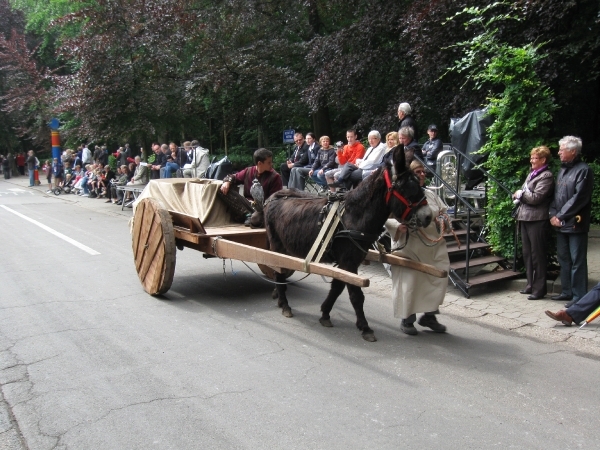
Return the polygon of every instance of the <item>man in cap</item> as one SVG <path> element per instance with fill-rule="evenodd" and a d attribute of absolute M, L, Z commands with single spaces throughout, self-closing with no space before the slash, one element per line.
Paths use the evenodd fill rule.
<path fill-rule="evenodd" d="M 422 149 L 423 156 L 429 170 L 433 173 L 435 172 L 436 168 L 437 157 L 443 148 L 443 144 L 441 140 L 437 137 L 438 133 L 438 127 L 434 124 L 430 124 L 427 130 L 427 133 L 430 139 L 423 144 Z"/>

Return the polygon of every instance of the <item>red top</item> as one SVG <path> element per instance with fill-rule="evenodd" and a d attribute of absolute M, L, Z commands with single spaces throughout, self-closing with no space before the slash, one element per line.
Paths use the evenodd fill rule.
<path fill-rule="evenodd" d="M 357 140 L 352 146 L 348 145 L 344 145 L 343 151 L 338 151 L 337 154 L 340 166 L 341 165 L 347 162 L 354 164 L 356 164 L 356 159 L 363 158 L 365 153 L 365 149 L 363 145 Z"/>
<path fill-rule="evenodd" d="M 257 178 L 263 188 L 265 200 L 271 196 L 274 193 L 282 189 L 282 180 L 279 174 L 272 169 L 269 171 L 265 171 L 258 176 L 258 174 L 256 166 L 251 166 L 233 175 L 233 181 L 230 185 L 235 185 L 244 184 L 244 197 L 251 200 L 253 199 L 250 193 L 250 189 L 254 178 Z"/>

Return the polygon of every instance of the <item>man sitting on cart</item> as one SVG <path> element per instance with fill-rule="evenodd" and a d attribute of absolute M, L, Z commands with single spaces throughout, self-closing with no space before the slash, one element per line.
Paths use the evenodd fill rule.
<path fill-rule="evenodd" d="M 231 186 L 244 185 L 244 197 L 250 200 L 260 200 L 253 197 L 251 190 L 255 178 L 261 184 L 264 194 L 264 201 L 274 193 L 282 189 L 282 180 L 279 174 L 273 168 L 273 159 L 271 150 L 260 148 L 255 151 L 253 157 L 255 165 L 244 169 L 234 174 L 229 175 L 224 178 L 221 190 L 226 195 Z"/>
<path fill-rule="evenodd" d="M 253 204 L 237 205 L 244 211 L 245 217 L 245 225 L 250 226 L 262 226 L 262 214 L 264 201 L 274 193 L 282 189 L 282 180 L 279 174 L 273 169 L 272 152 L 264 148 L 260 148 L 254 152 L 254 159 L 255 165 L 242 170 L 242 171 L 226 176 L 220 189 L 224 196 L 225 201 L 232 200 L 231 195 L 227 195 L 231 187 L 243 184 L 244 188 L 243 196 L 248 200 L 253 201 Z M 253 221 L 251 217 L 255 210 L 258 215 Z"/>

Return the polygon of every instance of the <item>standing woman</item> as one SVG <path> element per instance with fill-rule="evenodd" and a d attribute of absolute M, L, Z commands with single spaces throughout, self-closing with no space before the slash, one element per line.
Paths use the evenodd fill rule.
<path fill-rule="evenodd" d="M 554 176 L 547 166 L 551 156 L 550 150 L 545 146 L 540 146 L 532 149 L 530 155 L 531 171 L 520 190 L 516 191 L 512 197 L 519 206 L 516 218 L 519 222 L 519 230 L 522 238 L 523 256 L 527 278 L 527 285 L 520 293 L 529 295 L 527 300 L 537 300 L 542 298 L 547 294 L 546 279 L 547 255 L 547 241 L 550 235 L 549 212 L 549 206 L 553 198 L 554 190 Z"/>
<path fill-rule="evenodd" d="M 29 187 L 34 187 L 35 183 L 35 171 L 37 162 L 37 158 L 35 157 L 35 153 L 33 150 L 29 150 L 27 154 L 28 155 L 26 161 L 28 171 L 29 175 Z"/>
<path fill-rule="evenodd" d="M 418 321 L 420 326 L 427 327 L 438 333 L 446 332 L 446 327 L 438 322 L 436 316 L 439 307 L 443 302 L 447 288 L 448 280 L 412 270 L 407 270 L 399 266 L 392 265 L 392 295 L 394 306 L 394 317 L 402 319 L 401 329 L 405 334 L 414 335 L 419 334 L 414 326 L 416 319 L 416 313 L 425 313 Z M 388 219 L 385 225 L 386 229 L 392 237 L 392 249 L 401 247 L 392 254 L 435 266 L 441 270 L 449 271 L 450 265 L 446 243 L 444 239 L 436 240 L 441 236 L 436 226 L 436 219 L 429 226 L 422 230 L 425 236 L 420 235 L 420 229 L 410 230 L 395 219 Z M 446 214 L 447 207 L 434 191 L 424 189 L 425 197 L 434 217 L 438 218 Z M 410 168 L 420 181 L 420 185 L 424 186 L 426 175 L 424 166 L 416 160 L 411 163 Z"/>

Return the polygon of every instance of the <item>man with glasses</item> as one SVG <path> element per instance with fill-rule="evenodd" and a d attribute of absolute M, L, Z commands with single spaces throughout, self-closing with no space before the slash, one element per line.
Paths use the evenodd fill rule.
<path fill-rule="evenodd" d="M 292 168 L 297 167 L 303 167 L 308 165 L 309 158 L 308 154 L 309 150 L 309 146 L 305 141 L 302 133 L 298 132 L 294 135 L 295 146 L 290 158 L 280 166 L 280 170 L 283 186 L 288 188 L 288 185 Z"/>

